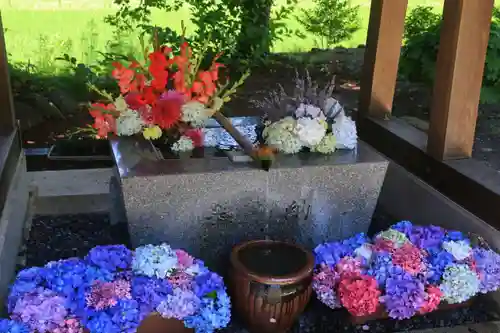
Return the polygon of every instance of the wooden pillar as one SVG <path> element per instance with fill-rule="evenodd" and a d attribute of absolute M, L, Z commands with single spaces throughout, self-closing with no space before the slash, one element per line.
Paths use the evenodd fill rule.
<path fill-rule="evenodd" d="M 372 0 L 365 54 L 363 70 L 363 75 L 361 83 L 360 102 L 359 112 L 361 117 L 366 116 L 372 116 L 383 117 L 391 113 L 396 83 L 399 61 L 401 50 L 405 19 L 408 0 Z"/>
<path fill-rule="evenodd" d="M 427 151 L 433 157 L 440 160 L 463 158 L 471 157 L 474 140 L 479 100 L 490 28 L 494 0 L 445 0 L 443 15 L 443 22 L 436 71 L 428 137 Z"/>
<path fill-rule="evenodd" d="M 7 55 L 4 36 L 4 32 L 1 17 L 0 15 L 0 135 L 8 135 L 15 129 L 15 121 L 13 101 L 12 92 L 10 82 L 10 75 L 8 65 Z"/>

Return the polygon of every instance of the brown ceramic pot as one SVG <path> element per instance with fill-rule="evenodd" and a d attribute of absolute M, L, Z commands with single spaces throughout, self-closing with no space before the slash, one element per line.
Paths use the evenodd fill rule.
<path fill-rule="evenodd" d="M 245 242 L 235 247 L 231 254 L 231 265 L 229 285 L 233 306 L 240 318 L 244 321 L 251 332 L 258 333 L 272 333 L 285 332 L 290 329 L 297 317 L 302 313 L 310 298 L 312 290 L 311 285 L 314 262 L 312 253 L 298 246 L 292 244 L 267 240 Z"/>
<path fill-rule="evenodd" d="M 168 319 L 162 318 L 158 313 L 153 313 L 142 321 L 137 330 L 137 333 L 194 333 L 194 329 L 186 328 L 183 322 L 179 320 L 175 319 Z"/>

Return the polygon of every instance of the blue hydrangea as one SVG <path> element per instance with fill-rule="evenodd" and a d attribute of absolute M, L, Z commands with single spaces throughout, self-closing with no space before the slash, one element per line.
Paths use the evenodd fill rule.
<path fill-rule="evenodd" d="M 352 237 L 339 242 L 333 242 L 321 244 L 314 249 L 315 257 L 316 264 L 326 264 L 332 267 L 336 265 L 343 257 L 348 256 L 352 256 L 355 250 L 364 244 L 369 242 L 369 239 L 363 232 Z"/>
<path fill-rule="evenodd" d="M 194 315 L 186 317 L 184 321 L 186 327 L 195 329 L 195 333 L 211 333 L 217 330 L 225 327 L 229 324 L 231 317 L 231 309 L 230 300 L 226 292 L 222 291 L 217 293 L 217 298 L 210 298 L 206 297 L 201 300 L 201 306 L 199 311 Z"/>
<path fill-rule="evenodd" d="M 194 287 L 194 291 L 197 296 L 201 298 L 205 296 L 210 293 L 217 292 L 224 289 L 224 285 L 222 277 L 215 273 L 211 272 L 207 272 L 207 273 L 196 276 L 194 280 L 195 282 Z"/>
<path fill-rule="evenodd" d="M 0 319 L 0 333 L 31 333 L 31 330 L 27 326 L 22 323 L 12 320 L 4 319 Z"/>
<path fill-rule="evenodd" d="M 131 284 L 131 290 L 133 298 L 139 302 L 139 307 L 141 320 L 154 311 L 159 304 L 169 295 L 172 294 L 172 285 L 167 281 L 169 280 L 152 278 L 141 276 L 132 277 Z"/>
<path fill-rule="evenodd" d="M 401 221 L 392 226 L 390 228 L 405 234 L 408 238 L 412 232 L 413 226 L 411 222 L 409 221 L 403 220 L 405 221 Z"/>
<path fill-rule="evenodd" d="M 100 311 L 96 311 L 89 308 L 86 312 L 86 316 L 83 321 L 86 327 L 92 332 L 121 333 L 135 333 L 140 323 L 139 303 L 135 300 L 122 299 L 114 306 Z"/>
<path fill-rule="evenodd" d="M 378 252 L 371 264 L 369 269 L 367 270 L 367 274 L 374 277 L 377 281 L 379 288 L 385 289 L 386 280 L 390 275 L 391 270 L 393 267 L 392 260 L 390 254 L 386 252 Z M 402 268 L 396 267 L 398 268 L 402 270 Z"/>
<path fill-rule="evenodd" d="M 26 269 L 19 272 L 14 282 L 10 288 L 10 291 L 7 302 L 8 311 L 10 312 L 14 309 L 15 304 L 20 297 L 26 293 L 31 291 L 42 285 L 45 279 L 46 271 L 48 271 L 44 268 L 38 267 L 34 267 Z"/>
<path fill-rule="evenodd" d="M 135 273 L 141 274 L 149 277 L 164 278 L 170 275 L 173 271 L 177 264 L 177 256 L 170 246 L 164 243 L 158 246 L 151 245 L 147 245 L 139 247 L 135 250 L 135 255 L 132 262 L 132 268 Z"/>
<path fill-rule="evenodd" d="M 111 272 L 115 272 L 119 270 L 123 270 L 129 268 L 132 261 L 132 252 L 128 248 L 123 245 L 111 245 L 107 246 L 97 246 L 90 250 L 88 254 L 85 258 L 86 261 L 91 264 Z"/>
<path fill-rule="evenodd" d="M 442 278 L 443 273 L 448 266 L 454 263 L 454 256 L 445 250 L 441 249 L 428 249 L 428 255 L 426 259 L 427 269 L 427 280 L 432 284 L 439 284 Z"/>
<path fill-rule="evenodd" d="M 444 241 L 465 241 L 470 244 L 470 241 L 462 232 L 458 231 L 447 231 L 447 232 L 445 236 Z"/>

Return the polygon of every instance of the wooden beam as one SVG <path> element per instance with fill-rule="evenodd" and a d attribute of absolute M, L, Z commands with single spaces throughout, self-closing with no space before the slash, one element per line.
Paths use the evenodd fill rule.
<path fill-rule="evenodd" d="M 433 157 L 440 160 L 463 158 L 471 157 L 474 140 L 479 100 L 490 28 L 494 0 L 445 0 L 439 50 L 438 55 L 428 138 L 427 152 Z"/>
<path fill-rule="evenodd" d="M 359 110 L 361 117 L 368 116 L 384 117 L 391 113 L 396 83 L 399 61 L 401 50 L 405 19 L 408 0 L 372 0 L 370 17 L 363 69 L 363 76 L 361 81 L 360 104 Z"/>
<path fill-rule="evenodd" d="M 10 75 L 8 65 L 7 55 L 4 36 L 4 31 L 0 14 L 0 135 L 8 135 L 15 129 L 15 119 L 12 92 L 10 82 Z"/>

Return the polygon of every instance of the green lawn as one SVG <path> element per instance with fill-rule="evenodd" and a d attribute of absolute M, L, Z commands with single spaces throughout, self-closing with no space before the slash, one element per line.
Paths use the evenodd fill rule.
<path fill-rule="evenodd" d="M 111 38 L 112 29 L 103 22 L 103 18 L 113 11 L 110 7 L 111 0 L 0 0 L 0 7 L 6 32 L 6 42 L 10 58 L 16 61 L 27 61 L 40 67 L 50 69 L 54 63 L 54 58 L 64 53 L 68 53 L 88 64 L 97 58 L 97 52 L 104 49 L 107 41 Z M 275 51 L 307 51 L 316 45 L 312 36 L 304 40 L 295 37 L 286 39 L 275 46 Z M 179 13 L 154 13 L 153 21 L 159 25 L 168 25 L 173 28 L 179 28 L 181 19 L 185 21 L 189 27 L 189 10 L 183 10 Z M 347 46 L 355 46 L 365 42 L 369 13 L 370 0 L 353 0 L 361 6 L 361 14 L 363 21 L 363 27 L 353 39 L 343 44 Z M 435 6 L 437 10 L 442 4 L 442 0 L 410 0 L 410 8 L 418 4 Z M 134 37 L 122 40 L 124 44 L 136 43 Z M 295 28 L 300 25 L 293 19 L 289 24 Z M 310 0 L 302 0 L 303 3 L 310 3 Z"/>

